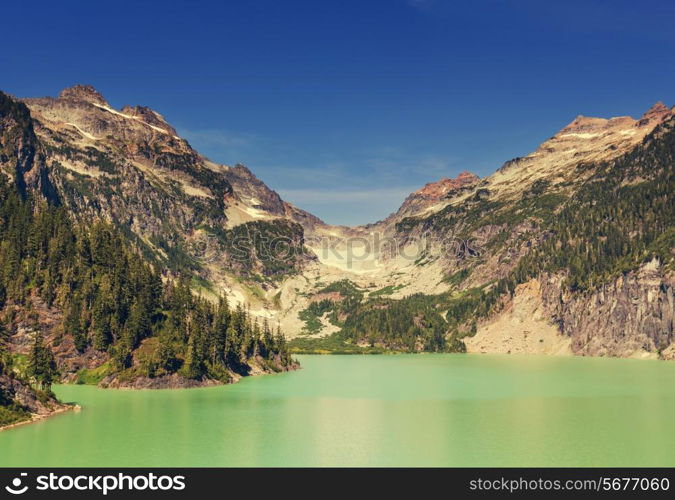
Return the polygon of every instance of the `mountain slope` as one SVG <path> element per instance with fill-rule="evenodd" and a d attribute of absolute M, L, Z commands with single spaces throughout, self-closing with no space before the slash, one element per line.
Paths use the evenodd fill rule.
<path fill-rule="evenodd" d="M 222 219 L 222 210 L 203 213 L 213 205 L 186 202 L 181 206 L 175 197 L 165 200 L 165 218 L 152 203 L 162 198 L 157 188 L 131 164 L 137 146 L 161 133 L 162 141 L 173 132 L 157 115 L 127 110 L 121 119 L 92 88 L 79 87 L 65 91 L 59 99 L 45 99 L 38 113 L 45 121 L 36 121 L 25 105 L 0 93 L 0 143 L 5 176 L 0 177 L 0 312 L 11 333 L 11 353 L 30 357 L 36 338 L 50 346 L 39 351 L 55 356 L 56 369 L 64 380 L 102 383 L 107 386 L 155 387 L 187 386 L 232 382 L 245 375 L 296 368 L 286 351 L 284 337 L 266 322 L 260 323 L 240 305 L 231 309 L 220 290 L 215 303 L 193 293 L 199 269 L 191 255 L 171 254 L 171 247 L 154 244 L 172 233 L 182 241 L 184 224 Z M 178 178 L 205 181 L 207 173 L 202 161 L 186 144 L 170 137 L 164 148 L 156 143 L 158 154 L 152 160 L 179 169 Z M 91 149 L 75 140 L 66 143 L 62 132 L 53 132 L 64 124 L 53 117 L 58 114 L 79 123 L 78 133 L 107 135 L 104 142 Z M 210 184 L 211 195 L 233 192 L 225 179 L 216 175 Z M 287 220 L 280 226 L 272 221 L 258 232 L 284 230 L 292 235 L 300 226 Z M 114 116 L 104 123 L 98 113 Z M 30 176 L 36 171 L 46 172 L 45 177 Z M 56 374 L 49 368 L 49 384 Z M 254 258 L 245 261 L 252 267 Z"/>
<path fill-rule="evenodd" d="M 320 220 L 282 200 L 243 166 L 218 165 L 199 155 L 176 132 L 159 113 L 142 106 L 126 106 L 120 110 L 113 109 L 95 89 L 89 86 L 77 85 L 63 90 L 57 98 L 22 99 L 31 112 L 27 122 L 34 131 L 32 139 L 41 155 L 39 172 L 52 195 L 80 221 L 86 223 L 102 217 L 114 223 L 136 241 L 147 258 L 177 275 L 186 272 L 193 275 L 201 292 L 215 300 L 221 290 L 227 290 L 233 303 L 251 304 L 256 315 L 270 317 L 265 291 L 289 274 L 296 274 L 315 257 L 302 252 L 304 231 L 299 222 L 307 228 L 324 226 Z M 255 241 L 274 241 L 280 237 L 285 243 L 269 252 Z M 32 161 L 21 159 L 27 170 Z M 239 247 L 254 248 L 242 253 Z M 4 170 L 9 173 L 13 167 L 6 165 Z M 15 147 L 22 148 L 25 139 Z"/>

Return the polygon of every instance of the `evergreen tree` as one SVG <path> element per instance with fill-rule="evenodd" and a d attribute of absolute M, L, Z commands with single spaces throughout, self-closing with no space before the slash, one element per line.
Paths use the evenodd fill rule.
<path fill-rule="evenodd" d="M 44 339 L 41 330 L 37 330 L 34 336 L 34 340 L 28 358 L 28 374 L 37 386 L 42 389 L 49 391 L 58 373 L 54 356 L 50 348 L 44 344 Z"/>
<path fill-rule="evenodd" d="M 0 325 L 0 375 L 8 375 L 12 373 L 13 363 L 13 358 L 9 349 L 9 332 L 1 322 Z"/>

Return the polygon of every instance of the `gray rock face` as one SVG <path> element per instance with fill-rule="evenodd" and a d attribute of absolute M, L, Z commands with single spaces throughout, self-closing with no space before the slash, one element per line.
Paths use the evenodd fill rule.
<path fill-rule="evenodd" d="M 561 292 L 560 279 L 555 277 L 544 280 L 542 287 L 542 299 L 552 318 L 559 326 L 562 333 L 572 338 L 572 350 L 580 355 L 625 357 L 641 351 L 659 353 L 669 347 L 675 339 L 673 324 L 675 315 L 673 293 L 675 282 L 675 273 L 668 271 L 657 260 L 644 265 L 638 270 L 621 277 L 589 294 Z"/>
<path fill-rule="evenodd" d="M 18 186 L 22 189 L 33 189 L 41 192 L 49 198 L 56 199 L 56 194 L 48 177 L 48 173 L 46 168 L 44 151 L 35 133 L 32 119 L 29 110 L 25 105 L 10 98 L 4 94 L 0 94 L 0 170 L 11 178 L 16 179 Z"/>

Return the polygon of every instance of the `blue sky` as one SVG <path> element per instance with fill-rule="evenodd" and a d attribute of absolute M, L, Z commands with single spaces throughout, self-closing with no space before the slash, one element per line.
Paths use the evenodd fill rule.
<path fill-rule="evenodd" d="M 143 103 L 162 113 L 200 152 L 223 164 L 243 163 L 285 198 L 332 223 L 353 224 L 376 221 L 396 209 L 407 194 L 428 182 L 466 170 L 487 176 L 508 159 L 528 153 L 579 114 L 597 116 L 639 115 L 658 100 L 675 105 L 675 2 L 663 1 L 486 1 L 456 2 L 444 0 L 264 0 L 217 2 L 66 2 L 10 2 L 3 5 L 3 42 L 0 89 L 21 96 L 56 95 L 61 88 L 77 83 L 91 83 L 116 107 Z"/>

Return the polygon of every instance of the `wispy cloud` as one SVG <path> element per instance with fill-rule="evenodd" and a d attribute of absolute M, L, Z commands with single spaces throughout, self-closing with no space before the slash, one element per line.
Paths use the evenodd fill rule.
<path fill-rule="evenodd" d="M 341 163 L 329 163 L 317 162 L 314 166 L 308 167 L 288 166 L 273 164 L 257 164 L 254 169 L 264 180 L 266 177 L 283 183 L 282 186 L 311 186 L 320 189 L 326 187 L 342 184 L 353 184 L 356 182 L 354 172 L 349 170 L 347 166 Z"/>
<path fill-rule="evenodd" d="M 367 201 L 372 202 L 377 200 L 388 202 L 392 200 L 402 200 L 418 187 L 391 188 L 357 189 L 336 190 L 316 189 L 283 189 L 279 192 L 284 198 L 297 204 L 308 203 L 319 203 L 323 204 L 332 203 L 347 203 Z"/>
<path fill-rule="evenodd" d="M 204 129 L 198 130 L 179 128 L 178 132 L 183 137 L 196 149 L 201 152 L 208 151 L 217 151 L 221 158 L 215 160 L 229 159 L 225 161 L 239 161 L 239 157 L 246 154 L 254 145 L 258 141 L 258 137 L 254 134 L 237 132 L 221 129 Z"/>
<path fill-rule="evenodd" d="M 390 214 L 396 211 L 403 201 L 414 188 L 409 186 L 399 188 L 345 189 L 334 190 L 324 189 L 294 189 L 280 190 L 280 195 L 290 202 L 318 216 L 330 224 L 357 225 L 372 223 L 383 219 Z"/>
<path fill-rule="evenodd" d="M 327 151 L 297 142 L 290 143 L 262 135 L 223 129 L 207 129 L 195 130 L 182 128 L 178 131 L 199 151 L 215 161 L 227 164 L 244 163 L 264 182 L 288 201 L 321 217 L 328 222 L 348 224 L 373 222 L 396 210 L 407 196 L 428 182 L 457 175 L 464 167 L 459 158 L 446 155 L 412 151 L 403 146 L 382 144 L 342 152 L 337 158 L 334 151 Z"/>
<path fill-rule="evenodd" d="M 398 146 L 382 145 L 359 151 L 347 151 L 342 158 L 326 158 L 325 152 L 317 151 L 313 155 L 310 148 L 299 150 L 290 148 L 284 144 L 257 134 L 221 129 L 196 129 L 179 128 L 179 133 L 184 137 L 199 151 L 219 162 L 230 164 L 240 162 L 246 164 L 264 181 L 273 183 L 282 188 L 306 187 L 321 188 L 339 185 L 355 188 L 376 185 L 388 188 L 396 188 L 414 183 L 419 186 L 444 176 L 449 176 L 460 171 L 460 158 L 435 154 L 410 152 Z M 290 165 L 289 160 L 298 162 Z"/>
<path fill-rule="evenodd" d="M 453 172 L 461 170 L 459 157 L 428 154 L 415 154 L 391 147 L 380 151 L 374 156 L 368 158 L 364 161 L 372 170 L 374 174 L 383 179 L 390 179 L 393 184 L 400 184 L 401 180 L 419 179 L 420 184 L 446 176 L 453 175 Z"/>

